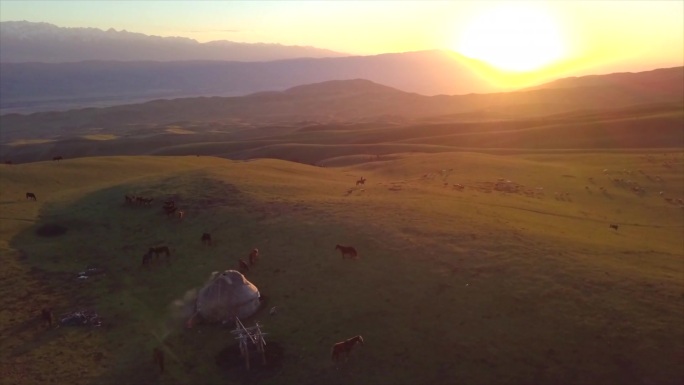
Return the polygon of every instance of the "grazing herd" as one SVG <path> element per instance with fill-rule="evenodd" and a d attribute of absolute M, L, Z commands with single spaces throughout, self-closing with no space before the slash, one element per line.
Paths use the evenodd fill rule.
<path fill-rule="evenodd" d="M 129 195 L 125 195 L 124 199 L 127 204 L 147 205 L 151 205 L 154 199 L 155 198 L 147 198 L 140 196 Z"/>
<path fill-rule="evenodd" d="M 150 247 L 146 253 L 142 257 L 142 266 L 148 268 L 160 262 L 161 256 L 165 256 L 166 264 L 170 263 L 171 259 L 171 249 L 165 245 Z M 257 262 L 259 258 L 259 250 L 255 248 L 250 251 L 247 257 L 247 261 L 241 258 L 238 261 L 238 270 L 245 272 L 250 271 L 250 266 L 254 266 Z M 168 200 L 163 202 L 163 210 L 167 216 L 176 215 L 179 219 L 183 219 L 185 212 L 184 210 L 179 210 L 174 200 Z M 148 206 L 155 200 L 152 198 L 146 198 L 141 196 L 129 195 L 124 195 L 124 201 L 126 204 Z M 200 238 L 203 245 L 212 246 L 212 237 L 210 233 L 204 232 Z"/>
<path fill-rule="evenodd" d="M 331 350 L 331 357 L 332 361 L 348 360 L 350 353 L 355 346 L 364 344 L 364 339 L 360 334 L 351 338 L 334 344 Z M 172 250 L 166 245 L 156 245 L 149 248 L 142 258 L 142 266 L 148 268 L 160 261 L 163 257 L 168 265 L 171 260 Z M 243 272 L 247 272 L 256 265 L 260 258 L 259 249 L 253 248 L 247 255 L 246 259 L 238 258 L 238 269 Z M 174 216 L 182 220 L 187 212 L 177 206 L 175 200 L 168 200 L 163 202 L 162 208 L 167 217 Z M 132 195 L 124 195 L 124 201 L 126 205 L 150 206 L 154 203 L 154 198 Z M 343 260 L 348 258 L 355 260 L 359 259 L 359 254 L 355 247 L 336 244 L 334 250 L 340 251 Z M 614 185 L 626 186 L 638 193 L 646 192 L 643 187 L 633 184 L 631 180 L 626 181 L 620 178 L 613 178 Z M 162 350 L 155 348 L 153 352 L 153 360 L 163 374 L 165 369 L 164 354 Z M 49 328 L 54 325 L 54 316 L 50 308 L 43 308 L 41 312 L 41 318 Z M 512 185 L 517 193 L 518 189 L 512 182 L 501 179 L 496 184 L 497 190 L 507 192 Z M 214 241 L 210 233 L 204 232 L 200 238 L 202 245 L 212 246 Z M 557 200 L 570 200 L 569 194 L 556 192 L 555 196 Z M 537 187 L 528 194 L 534 196 L 543 195 L 543 187 Z M 438 175 L 445 181 L 451 173 L 451 169 L 441 171 Z M 38 201 L 35 193 L 26 192 L 26 200 Z M 463 191 L 466 187 L 461 184 L 453 184 L 454 190 Z M 356 186 L 365 185 L 366 179 L 362 177 L 356 181 Z M 608 227 L 616 232 L 619 228 L 619 224 L 610 223 Z M 432 178 L 438 174 L 423 174 L 423 178 Z M 276 306 L 270 309 L 270 315 L 276 314 Z M 595 184 L 594 177 L 587 178 L 591 184 Z M 63 159 L 60 155 L 52 159 L 58 161 Z M 604 168 L 603 173 L 609 175 L 609 170 Z M 591 192 L 590 186 L 585 186 L 586 191 Z M 682 203 L 681 198 L 677 202 Z M 663 181 L 660 177 L 656 179 Z M 673 201 L 671 198 L 664 198 Z M 8 160 L 7 164 L 12 164 Z M 662 190 L 659 195 L 663 195 Z"/>

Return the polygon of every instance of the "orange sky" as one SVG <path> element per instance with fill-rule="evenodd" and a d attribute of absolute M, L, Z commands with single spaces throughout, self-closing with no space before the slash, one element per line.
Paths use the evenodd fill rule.
<path fill-rule="evenodd" d="M 111 28 L 162 36 L 186 36 L 202 42 L 217 40 L 305 45 L 362 55 L 435 49 L 451 50 L 488 62 L 496 67 L 514 72 L 509 76 L 497 78 L 500 84 L 512 86 L 550 77 L 624 71 L 636 71 L 684 65 L 684 1 L 530 1 L 526 2 L 506 1 L 302 1 L 298 2 L 238 1 L 52 1 L 0 1 L 0 21 L 23 20 L 48 22 L 64 27 L 80 27 Z"/>

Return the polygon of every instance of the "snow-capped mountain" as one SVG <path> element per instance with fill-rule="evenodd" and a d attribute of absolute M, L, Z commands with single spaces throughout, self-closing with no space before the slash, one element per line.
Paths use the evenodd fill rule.
<path fill-rule="evenodd" d="M 153 36 L 111 28 L 105 31 L 97 28 L 63 28 L 49 23 L 21 21 L 0 22 L 0 62 L 16 63 L 21 62 L 73 62 L 91 60 L 148 61 L 222 60 L 227 61 L 265 61 L 306 57 L 339 57 L 348 55 L 328 50 L 302 46 L 287 46 L 276 44 L 256 44 L 219 41 L 200 43 L 195 40 L 183 37 L 167 37 Z"/>

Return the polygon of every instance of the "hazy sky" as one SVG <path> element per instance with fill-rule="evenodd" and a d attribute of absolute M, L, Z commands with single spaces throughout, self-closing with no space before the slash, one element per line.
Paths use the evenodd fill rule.
<path fill-rule="evenodd" d="M 278 1 L 36 1 L 0 0 L 0 21 L 21 20 L 48 22 L 63 27 L 90 27 L 121 30 L 163 36 L 185 36 L 202 42 L 218 40 L 306 45 L 355 54 L 372 54 L 433 49 L 449 49 L 484 60 L 508 70 L 526 71 L 551 65 L 563 66 L 644 70 L 659 67 L 684 65 L 684 0 L 658 1 L 537 1 L 525 2 L 503 1 L 300 1 L 296 2 Z"/>

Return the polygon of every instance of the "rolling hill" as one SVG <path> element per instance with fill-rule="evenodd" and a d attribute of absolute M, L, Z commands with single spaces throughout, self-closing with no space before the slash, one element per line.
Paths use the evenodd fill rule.
<path fill-rule="evenodd" d="M 585 85 L 572 80 L 551 84 L 540 89 L 506 93 L 431 97 L 404 92 L 365 80 L 333 81 L 294 87 L 285 91 L 262 92 L 242 97 L 193 98 L 155 101 L 134 105 L 29 114 L 7 114 L 0 116 L 2 152 L 4 158 L 22 162 L 44 159 L 51 153 L 63 152 L 68 156 L 139 154 L 205 154 L 239 158 L 264 156 L 275 153 L 271 147 L 260 152 L 254 148 L 284 144 L 327 145 L 344 143 L 358 145 L 412 145 L 469 148 L 544 148 L 563 149 L 663 147 L 681 147 L 684 98 L 684 85 L 681 81 L 683 67 L 620 76 L 628 79 L 614 86 L 608 83 Z M 648 93 L 643 91 L 643 84 L 650 84 Z M 322 161 L 320 156 L 308 162 Z"/>
<path fill-rule="evenodd" d="M 476 69 L 485 64 L 448 51 L 422 51 L 379 55 L 330 58 L 307 58 L 261 62 L 213 61 L 185 61 L 163 62 L 141 61 L 130 62 L 118 61 L 90 61 L 71 63 L 0 63 L 0 112 L 30 112 L 94 106 L 98 107 L 157 99 L 204 96 L 240 96 L 263 91 L 278 91 L 305 84 L 335 80 L 366 79 L 406 91 L 430 95 L 492 92 L 499 89 L 477 73 Z"/>
<path fill-rule="evenodd" d="M 0 251 L 2 256 L 0 330 L 3 336 L 2 375 L 7 383 L 129 384 L 380 383 L 405 384 L 431 383 L 508 384 L 682 383 L 683 297 L 682 205 L 663 199 L 681 197 L 683 154 L 644 150 L 637 152 L 578 154 L 558 153 L 499 155 L 465 152 L 434 154 L 399 153 L 345 167 L 316 167 L 268 158 L 247 162 L 207 157 L 98 157 L 0 167 Z M 267 364 L 256 359 L 248 372 L 230 333 L 232 324 L 201 324 L 186 330 L 175 303 L 189 296 L 213 272 L 232 268 L 256 246 L 262 259 L 245 274 L 266 299 L 262 310 L 244 323 L 261 322 L 267 334 Z M 66 326 L 49 329 L 39 321 L 40 308 L 51 307 L 57 317 L 82 308 L 97 311 L 104 321 L 101 328 Z M 365 346 L 355 348 L 347 362 L 336 365 L 329 360 L 332 343 L 362 334 Z M 141 268 L 141 257 L 150 245 L 166 244 L 172 249 L 170 262 Z M 161 201 L 173 198 L 188 214 L 181 220 L 163 215 Z M 168 360 L 163 375 L 151 363 L 152 348 L 162 348 Z M 334 249 L 335 244 L 355 245 L 359 260 L 343 259 Z M 126 205 L 125 193 L 155 198 L 153 206 Z M 642 195 L 613 179 L 629 177 L 646 189 Z M 100 267 L 105 273 L 82 280 L 76 276 L 88 266 Z M 496 182 L 503 178 L 520 189 L 501 191 Z M 200 234 L 210 232 L 215 243 L 210 246 L 200 244 Z M 37 194 L 36 202 L 23 199 L 26 190 Z M 361 175 L 368 179 L 364 187 L 353 184 Z M 267 310 L 274 305 L 280 310 L 274 317 Z"/>

